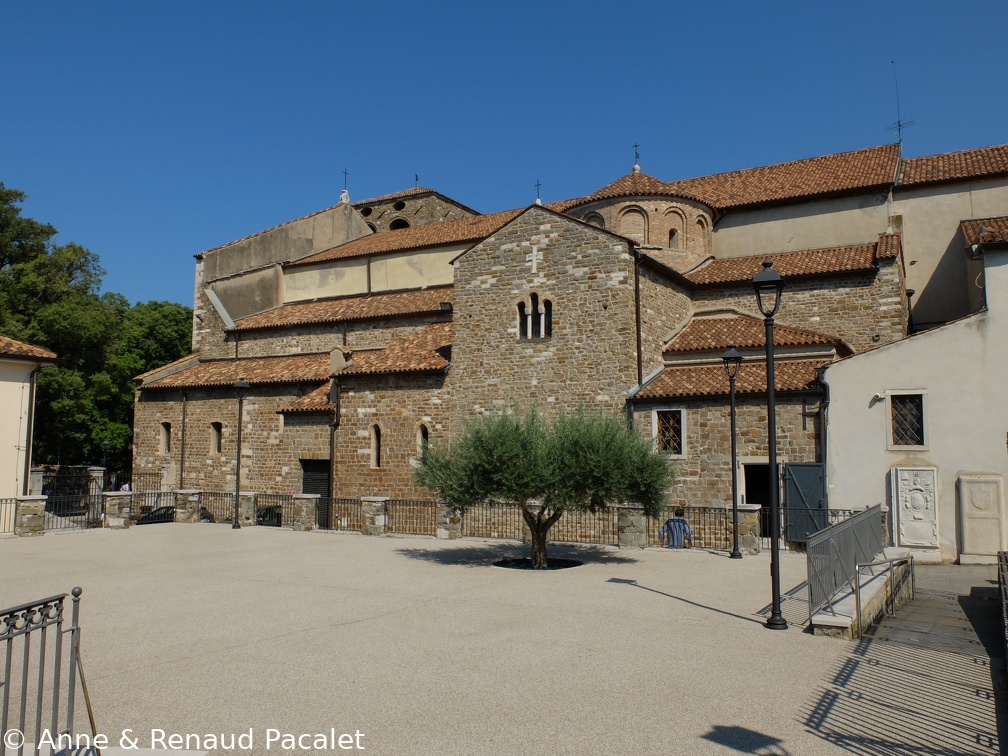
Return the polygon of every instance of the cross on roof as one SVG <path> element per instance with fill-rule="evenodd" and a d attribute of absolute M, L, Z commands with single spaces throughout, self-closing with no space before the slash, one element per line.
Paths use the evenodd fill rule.
<path fill-rule="evenodd" d="M 639 154 L 638 149 L 640 145 L 636 143 L 632 146 L 634 147 L 635 155 L 635 164 L 639 164 Z"/>
<path fill-rule="evenodd" d="M 346 169 L 345 168 L 343 172 L 344 176 L 344 190 L 348 189 L 347 188 L 348 170 Z"/>
<path fill-rule="evenodd" d="M 540 199 L 540 192 L 541 184 L 539 180 L 537 179 L 535 186 L 536 186 L 537 192 L 537 199 Z"/>

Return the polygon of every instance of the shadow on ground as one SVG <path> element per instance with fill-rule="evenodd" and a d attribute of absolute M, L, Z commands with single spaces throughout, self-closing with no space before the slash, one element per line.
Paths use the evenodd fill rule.
<path fill-rule="evenodd" d="M 841 661 L 831 680 L 812 695 L 800 716 L 808 731 L 848 752 L 862 756 L 890 755 L 894 756 L 998 754 L 1004 727 L 1004 650 L 993 638 L 1000 624 L 1000 604 L 986 599 L 986 588 L 973 588 L 968 595 L 939 591 L 918 590 L 917 597 L 884 620 L 857 642 L 851 642 L 851 652 Z"/>
<path fill-rule="evenodd" d="M 755 756 L 790 756 L 790 752 L 784 748 L 780 739 L 744 727 L 732 726 L 713 725 L 710 732 L 701 737 L 704 739 L 742 753 L 751 754 Z"/>
<path fill-rule="evenodd" d="M 408 558 L 444 565 L 458 565 L 474 567 L 493 567 L 495 562 L 507 559 L 518 559 L 528 557 L 530 553 L 530 547 L 517 543 L 484 543 L 479 542 L 452 547 L 427 549 L 419 548 L 401 548 L 396 552 Z M 603 564 L 633 564 L 638 560 L 608 548 L 589 544 L 570 544 L 550 543 L 547 549 L 548 558 L 559 558 L 580 561 L 586 565 L 594 563 Z"/>

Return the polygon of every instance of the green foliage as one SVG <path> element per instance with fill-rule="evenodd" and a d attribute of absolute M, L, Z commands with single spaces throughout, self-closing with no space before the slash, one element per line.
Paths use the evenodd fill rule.
<path fill-rule="evenodd" d="M 543 523 L 554 514 L 572 510 L 596 511 L 620 503 L 639 505 L 649 514 L 657 514 L 674 477 L 665 457 L 654 450 L 650 441 L 627 427 L 621 416 L 579 413 L 563 415 L 547 425 L 534 411 L 520 417 L 510 414 L 484 416 L 467 424 L 461 437 L 448 449 L 426 448 L 416 474 L 417 482 L 438 493 L 441 499 L 460 512 L 479 503 L 508 502 L 524 506 L 534 500 L 540 503 L 537 520 Z"/>
<path fill-rule="evenodd" d="M 134 376 L 179 358 L 189 353 L 192 309 L 166 301 L 133 304 L 118 293 L 99 294 L 104 273 L 97 255 L 76 244 L 52 245 L 56 229 L 20 215 L 20 206 L 26 195 L 0 184 L 0 334 L 48 349 L 58 355 L 58 365 L 43 368 L 38 375 L 33 457 L 37 463 L 103 463 L 117 469 L 129 469 L 133 418 Z"/>

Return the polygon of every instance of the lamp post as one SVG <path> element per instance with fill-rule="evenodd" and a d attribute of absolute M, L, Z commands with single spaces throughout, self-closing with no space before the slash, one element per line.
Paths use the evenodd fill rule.
<path fill-rule="evenodd" d="M 241 467 L 242 426 L 243 414 L 243 405 L 244 399 L 250 389 L 250 385 L 241 377 L 233 386 L 235 394 L 238 400 L 237 435 L 236 480 L 235 486 L 234 517 L 232 529 L 240 529 L 239 514 Z"/>
<path fill-rule="evenodd" d="M 758 307 L 765 320 L 768 427 L 768 454 L 770 482 L 772 603 L 771 614 L 765 623 L 769 629 L 782 630 L 787 628 L 787 621 L 782 617 L 781 606 L 779 546 L 780 529 L 779 490 L 777 479 L 776 444 L 776 414 L 773 337 L 774 316 L 779 309 L 784 283 L 782 277 L 772 269 L 772 261 L 766 260 L 763 264 L 763 269 L 751 280 L 756 294 Z"/>
<path fill-rule="evenodd" d="M 729 379 L 730 387 L 731 441 L 732 475 L 731 473 L 732 487 L 733 530 L 733 548 L 729 558 L 736 559 L 741 559 L 742 555 L 739 548 L 738 537 L 738 503 L 737 470 L 736 410 L 736 378 L 740 369 L 742 358 L 735 345 L 731 345 L 727 351 L 723 353 L 722 358 L 725 370 Z"/>

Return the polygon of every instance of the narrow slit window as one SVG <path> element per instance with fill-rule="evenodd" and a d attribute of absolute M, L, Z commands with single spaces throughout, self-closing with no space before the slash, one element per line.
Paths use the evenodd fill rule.
<path fill-rule="evenodd" d="M 421 424 L 418 429 L 417 440 L 417 448 L 418 454 L 423 455 L 429 443 L 429 429 L 425 424 Z"/>
<path fill-rule="evenodd" d="M 371 468 L 380 468 L 382 460 L 381 456 L 382 452 L 381 445 L 381 429 L 377 424 L 372 426 L 371 441 Z"/>
<path fill-rule="evenodd" d="M 529 338 L 528 317 L 525 302 L 518 303 L 518 314 L 519 336 L 520 339 L 525 339 Z"/>
<path fill-rule="evenodd" d="M 211 437 L 210 452 L 216 454 L 221 454 L 222 450 L 222 423 L 218 422 L 211 423 Z"/>
<path fill-rule="evenodd" d="M 160 440 L 160 452 L 166 454 L 171 452 L 171 423 L 167 422 L 161 423 Z"/>

